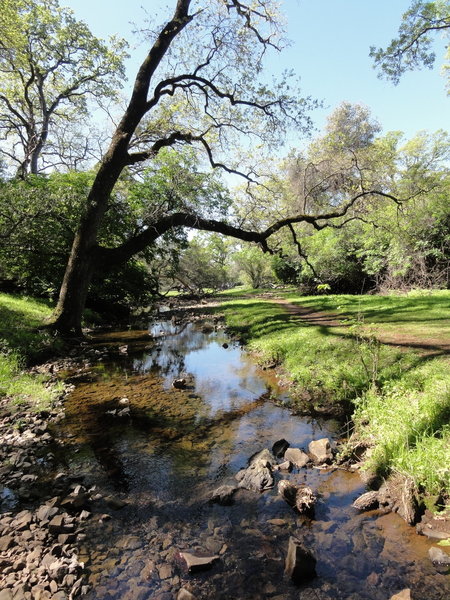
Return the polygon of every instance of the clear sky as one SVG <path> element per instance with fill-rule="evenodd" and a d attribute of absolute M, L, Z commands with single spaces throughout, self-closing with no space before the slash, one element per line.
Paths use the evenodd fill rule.
<path fill-rule="evenodd" d="M 437 60 L 435 70 L 424 70 L 406 74 L 397 86 L 377 78 L 368 54 L 371 45 L 384 47 L 396 34 L 401 16 L 410 5 L 410 0 L 284 0 L 282 4 L 288 26 L 288 37 L 293 44 L 267 66 L 273 70 L 293 69 L 300 76 L 303 93 L 322 100 L 326 108 L 315 112 L 313 117 L 319 129 L 323 126 L 327 114 L 343 100 L 367 105 L 386 131 L 401 130 L 409 137 L 421 129 L 433 131 L 442 128 L 450 131 L 450 97 L 446 94 L 444 78 L 440 74 L 440 66 L 445 44 L 440 39 L 436 45 Z M 132 23 L 140 24 L 146 16 L 169 14 L 176 0 L 61 0 L 60 4 L 71 7 L 77 16 L 87 23 L 96 36 L 105 37 L 116 33 L 130 41 L 132 57 L 128 64 L 128 76 L 132 80 L 139 63 L 145 55 L 145 46 L 136 46 Z"/>

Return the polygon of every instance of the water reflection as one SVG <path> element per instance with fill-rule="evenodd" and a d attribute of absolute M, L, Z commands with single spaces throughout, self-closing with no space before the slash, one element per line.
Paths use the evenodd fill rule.
<path fill-rule="evenodd" d="M 243 352 L 220 331 L 205 332 L 199 324 L 156 323 L 151 329 L 152 342 L 145 332 L 135 333 L 138 343 L 134 344 L 132 331 L 116 343 L 128 343 L 127 353 L 94 370 L 93 381 L 80 383 L 67 402 L 64 428 L 82 448 L 80 453 L 66 457 L 71 466 L 106 493 L 117 494 L 130 503 L 107 524 L 90 529 L 85 551 L 91 568 L 92 599 L 174 598 L 180 586 L 189 583 L 200 598 L 254 600 L 258 598 L 297 599 L 300 591 L 282 577 L 289 534 L 301 537 L 317 556 L 319 577 L 301 591 L 300 598 L 384 600 L 404 587 L 413 587 L 415 600 L 438 600 L 449 587 L 444 576 L 437 574 L 425 555 L 430 544 L 417 536 L 396 516 L 384 517 L 375 512 L 360 516 L 349 505 L 365 489 L 358 477 L 344 471 L 325 472 L 315 469 L 295 471 L 289 477 L 298 483 L 306 482 L 320 494 L 314 522 L 297 515 L 273 490 L 261 494 L 239 491 L 234 506 L 224 507 L 207 503 L 210 491 L 220 484 L 230 482 L 252 454 L 283 437 L 296 447 L 306 447 L 311 440 L 335 434 L 337 423 L 293 417 L 287 410 L 267 400 L 271 396 L 283 396 L 273 376 L 260 372 Z M 183 549 L 217 553 L 223 550 L 220 561 L 209 574 L 189 577 L 177 568 L 176 551 Z M 128 398 L 130 416 L 116 417 L 122 398 Z M 186 377 L 187 389 L 172 388 L 173 378 Z M 150 565 L 155 565 L 149 576 L 140 572 Z M 162 576 L 161 565 L 168 566 L 169 577 Z M 130 536 L 139 541 L 128 548 Z"/>

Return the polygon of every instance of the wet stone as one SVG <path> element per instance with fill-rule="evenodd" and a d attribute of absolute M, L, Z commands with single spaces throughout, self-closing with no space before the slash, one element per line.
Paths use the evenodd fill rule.
<path fill-rule="evenodd" d="M 297 468 L 302 468 L 307 465 L 310 461 L 310 457 L 304 452 L 298 448 L 288 448 L 284 455 L 285 460 L 289 461 Z"/>
<path fill-rule="evenodd" d="M 438 565 L 446 565 L 444 566 L 450 565 L 450 555 L 445 552 L 445 551 L 441 549 L 436 547 L 430 548 L 428 553 L 429 557 L 433 564 Z"/>
<path fill-rule="evenodd" d="M 315 577 L 316 573 L 315 567 L 316 565 L 316 560 L 313 556 L 302 544 L 299 540 L 291 536 L 289 540 L 288 550 L 285 562 L 285 575 L 289 577 L 295 584 L 300 584 Z"/>
<path fill-rule="evenodd" d="M 180 552 L 180 556 L 186 564 L 188 572 L 193 573 L 199 571 L 210 569 L 214 563 L 219 559 L 219 556 L 203 556 L 195 555 L 191 553 L 187 552 Z"/>

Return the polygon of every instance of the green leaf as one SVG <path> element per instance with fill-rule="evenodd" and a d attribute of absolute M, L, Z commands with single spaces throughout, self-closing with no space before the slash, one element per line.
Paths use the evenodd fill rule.
<path fill-rule="evenodd" d="M 440 546 L 449 546 L 450 548 L 450 536 L 449 538 L 439 541 L 437 545 Z"/>

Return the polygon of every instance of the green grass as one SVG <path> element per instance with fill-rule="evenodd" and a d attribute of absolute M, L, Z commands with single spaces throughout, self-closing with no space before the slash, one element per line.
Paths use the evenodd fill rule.
<path fill-rule="evenodd" d="M 448 343 L 450 339 L 450 291 L 383 296 L 328 296 L 298 297 L 289 292 L 281 294 L 288 302 L 317 311 L 326 311 L 345 322 L 341 326 L 304 321 L 299 315 L 289 315 L 282 306 L 265 299 L 251 298 L 227 299 L 221 306 L 228 326 L 237 332 L 262 361 L 276 361 L 282 364 L 296 384 L 297 397 L 307 399 L 316 408 L 331 401 L 352 407 L 355 429 L 353 439 L 372 447 L 369 466 L 382 475 L 395 471 L 413 478 L 417 486 L 432 494 L 450 490 L 450 430 L 450 356 L 438 345 Z"/>
<path fill-rule="evenodd" d="M 46 377 L 31 375 L 24 372 L 26 364 L 35 360 L 44 353 L 55 343 L 49 332 L 38 331 L 37 328 L 51 312 L 49 304 L 43 301 L 0 293 L 0 397 L 9 396 L 13 403 L 19 404 L 25 401 L 30 402 L 37 410 L 49 406 L 56 394 L 60 392 L 60 386 L 49 388 L 45 386 Z"/>

